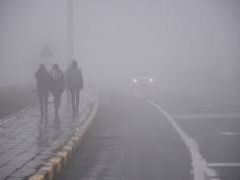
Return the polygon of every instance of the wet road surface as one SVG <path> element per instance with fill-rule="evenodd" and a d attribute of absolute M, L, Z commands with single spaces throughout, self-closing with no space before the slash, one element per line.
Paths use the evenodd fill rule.
<path fill-rule="evenodd" d="M 127 179 L 134 180 L 147 180 L 145 179 L 157 180 L 161 179 L 168 180 L 180 179 L 187 180 L 193 179 L 191 173 L 191 161 L 189 152 L 184 143 L 177 133 L 168 121 L 162 117 L 161 113 L 145 102 L 132 96 L 106 93 L 101 95 L 101 102 L 98 116 L 95 123 L 90 132 L 86 142 L 80 148 L 79 152 L 66 168 L 66 169 L 57 179 L 59 180 L 76 179 L 112 179 L 123 180 Z"/>
<path fill-rule="evenodd" d="M 62 104 L 59 118 L 54 117 L 53 103 L 51 98 L 49 102 L 49 110 L 48 119 L 41 119 L 39 109 L 38 103 L 35 103 L 19 112 L 7 117 L 0 119 L 0 180 L 25 179 L 36 172 L 39 168 L 47 159 L 51 157 L 55 150 L 59 148 L 72 133 L 75 128 L 81 125 L 82 121 L 88 116 L 90 102 L 90 98 L 86 93 L 82 95 L 80 110 L 80 117 L 72 119 L 71 107 L 69 102 L 67 102 L 67 97 L 64 95 L 62 100 Z"/>
<path fill-rule="evenodd" d="M 240 138 L 240 93 L 235 93 L 222 91 L 218 91 L 213 93 L 206 92 L 208 93 L 194 94 L 189 93 L 179 94 L 159 94 L 151 97 L 152 100 L 165 109 L 184 131 L 187 134 L 197 142 L 202 157 L 207 161 L 207 165 L 216 172 L 218 179 L 223 180 L 240 180 Z"/>

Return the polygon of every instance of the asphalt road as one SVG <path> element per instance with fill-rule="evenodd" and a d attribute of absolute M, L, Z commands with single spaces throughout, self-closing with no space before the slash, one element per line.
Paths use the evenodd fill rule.
<path fill-rule="evenodd" d="M 103 93 L 100 98 L 101 102 L 99 112 L 95 123 L 90 131 L 86 142 L 84 143 L 75 157 L 68 165 L 63 173 L 57 179 L 59 180 L 76 179 L 87 180 L 101 179 L 122 180 L 147 180 L 145 179 L 157 180 L 161 179 L 168 180 L 188 180 L 193 179 L 191 172 L 191 163 L 190 154 L 182 139 L 167 120 L 163 118 L 162 114 L 156 109 L 142 100 L 130 95 Z"/>
<path fill-rule="evenodd" d="M 208 167 L 215 171 L 219 180 L 239 180 L 240 178 L 240 126 L 240 94 L 231 92 L 221 91 L 220 90 L 215 92 L 203 92 L 199 94 L 193 94 L 189 92 L 185 92 L 181 94 L 174 93 L 170 94 L 160 94 L 150 97 L 154 102 L 164 108 L 187 135 L 193 139 L 197 143 L 200 154 L 206 160 Z"/>

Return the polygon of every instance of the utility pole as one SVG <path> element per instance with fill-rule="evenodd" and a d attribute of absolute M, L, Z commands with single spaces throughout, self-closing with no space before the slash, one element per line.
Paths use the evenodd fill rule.
<path fill-rule="evenodd" d="M 66 0 L 67 6 L 67 10 L 66 8 L 67 14 L 67 24 L 66 22 L 67 28 L 66 27 L 67 34 L 67 58 L 70 62 L 73 58 L 74 54 L 74 0 Z"/>

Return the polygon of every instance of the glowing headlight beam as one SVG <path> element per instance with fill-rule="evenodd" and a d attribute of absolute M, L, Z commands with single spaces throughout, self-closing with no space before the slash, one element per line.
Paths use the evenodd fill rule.
<path fill-rule="evenodd" d="M 133 79 L 133 82 L 137 82 L 138 80 L 137 79 Z"/>

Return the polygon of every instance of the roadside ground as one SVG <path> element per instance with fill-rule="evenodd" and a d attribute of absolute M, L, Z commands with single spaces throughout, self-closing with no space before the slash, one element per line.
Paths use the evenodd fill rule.
<path fill-rule="evenodd" d="M 75 129 L 80 126 L 83 121 L 88 117 L 91 111 L 91 105 L 96 99 L 95 95 L 84 90 L 81 96 L 80 115 L 78 118 L 72 118 L 70 102 L 66 94 L 63 95 L 59 119 L 54 117 L 53 103 L 51 98 L 49 102 L 49 112 L 48 119 L 41 120 L 38 103 L 35 103 L 19 112 L 4 118 L 0 119 L 0 180 L 14 180 L 25 179 L 36 172 L 56 151 L 72 134 Z"/>

